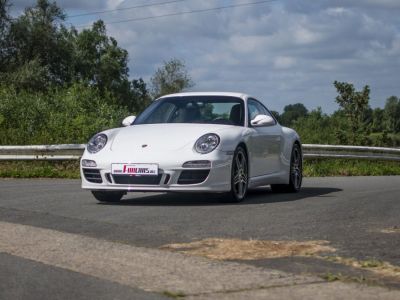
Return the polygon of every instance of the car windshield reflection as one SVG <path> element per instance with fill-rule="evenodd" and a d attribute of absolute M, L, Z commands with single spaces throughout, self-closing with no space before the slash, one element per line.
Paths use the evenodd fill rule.
<path fill-rule="evenodd" d="M 229 125 L 244 126 L 244 105 L 243 100 L 235 97 L 219 96 L 209 97 L 211 96 L 198 96 L 194 97 L 190 96 L 186 97 L 171 97 L 158 100 L 146 109 L 135 121 L 134 125 L 145 124 L 170 123 L 191 123 L 214 124 L 222 124 Z"/>

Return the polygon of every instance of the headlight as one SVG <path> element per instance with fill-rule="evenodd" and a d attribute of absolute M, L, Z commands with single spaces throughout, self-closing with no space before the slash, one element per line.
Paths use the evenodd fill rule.
<path fill-rule="evenodd" d="M 209 133 L 202 136 L 196 141 L 195 146 L 195 150 L 199 153 L 204 154 L 212 152 L 219 144 L 220 140 L 219 136 L 213 133 Z"/>
<path fill-rule="evenodd" d="M 107 143 L 107 136 L 104 134 L 96 134 L 95 136 L 91 138 L 87 145 L 87 150 L 91 153 L 96 153 L 103 149 Z"/>

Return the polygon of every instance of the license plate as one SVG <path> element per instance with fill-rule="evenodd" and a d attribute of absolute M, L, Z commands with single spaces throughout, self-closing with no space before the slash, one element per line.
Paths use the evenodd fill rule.
<path fill-rule="evenodd" d="M 112 174 L 124 175 L 153 176 L 157 176 L 158 174 L 158 165 L 156 164 L 112 164 Z"/>

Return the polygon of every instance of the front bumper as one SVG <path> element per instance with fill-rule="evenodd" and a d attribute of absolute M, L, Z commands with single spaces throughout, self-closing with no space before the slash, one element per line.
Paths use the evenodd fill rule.
<path fill-rule="evenodd" d="M 82 159 L 96 160 L 97 167 L 81 167 L 82 188 L 90 190 L 107 191 L 121 191 L 132 192 L 139 191 L 166 192 L 225 192 L 230 190 L 232 154 L 219 151 L 215 151 L 209 154 L 189 159 L 174 159 L 171 164 L 171 159 L 160 158 L 157 162 L 159 166 L 159 176 L 151 178 L 143 176 L 135 176 L 137 178 L 128 178 L 133 176 L 125 175 L 119 178 L 115 175 L 111 174 L 111 163 L 129 163 L 129 161 L 115 161 L 108 159 L 104 159 L 95 158 L 91 155 L 85 153 Z M 211 163 L 211 168 L 183 168 L 182 166 L 185 162 L 195 160 L 209 160 Z M 192 184 L 190 180 L 182 180 L 183 177 L 192 178 L 191 173 L 203 176 L 201 182 Z M 144 163 L 144 161 L 135 161 L 135 163 Z M 191 181 L 196 183 L 196 180 Z"/>

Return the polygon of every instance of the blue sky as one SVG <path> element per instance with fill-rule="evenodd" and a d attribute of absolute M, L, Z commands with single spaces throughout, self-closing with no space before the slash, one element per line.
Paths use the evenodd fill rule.
<path fill-rule="evenodd" d="M 158 66 L 174 57 L 184 60 L 195 83 L 193 91 L 236 91 L 248 93 L 263 101 L 270 109 L 281 111 L 285 105 L 300 102 L 311 110 L 319 106 L 328 113 L 336 110 L 334 80 L 351 82 L 359 89 L 368 84 L 371 88 L 371 107 L 383 107 L 386 99 L 392 95 L 400 96 L 400 0 L 278 0 L 269 3 L 202 13 L 107 25 L 108 34 L 116 38 L 120 46 L 128 50 L 130 74 L 132 78 L 143 77 L 147 82 Z M 88 24 L 99 18 L 107 22 L 222 6 L 233 4 L 253 2 L 258 0 L 188 0 L 166 5 L 120 11 L 68 19 L 67 21 L 76 26 Z M 169 0 L 103 0 L 99 1 L 61 0 L 57 2 L 68 15 L 163 2 Z M 35 2 L 30 0 L 12 0 L 12 15 L 17 15 L 25 7 Z"/>

